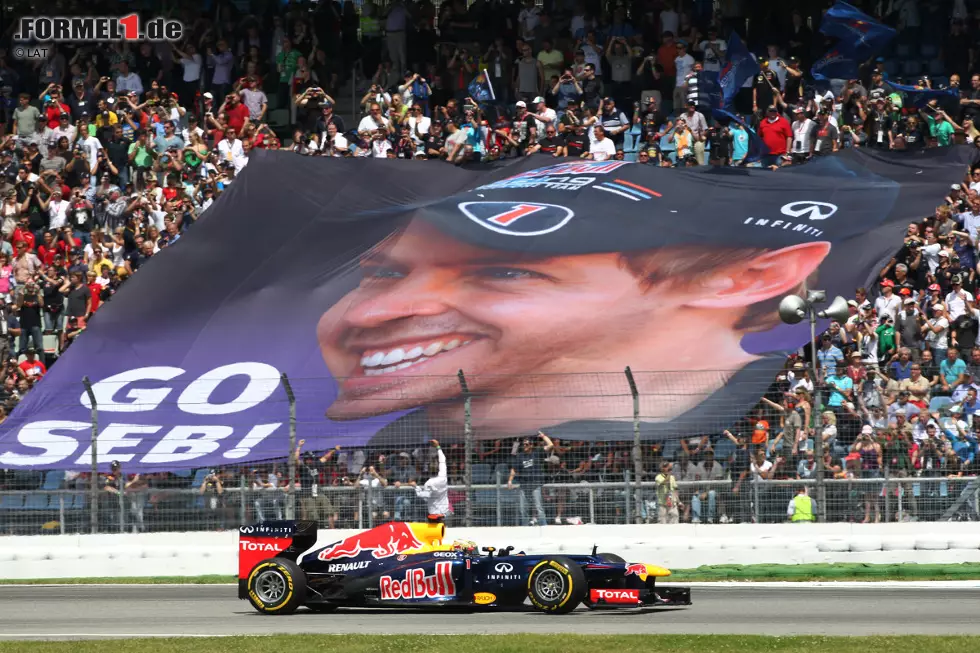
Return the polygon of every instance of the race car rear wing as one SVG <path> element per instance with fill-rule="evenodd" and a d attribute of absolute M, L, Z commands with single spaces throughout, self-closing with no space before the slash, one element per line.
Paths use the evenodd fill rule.
<path fill-rule="evenodd" d="M 268 558 L 281 557 L 296 561 L 300 555 L 311 548 L 317 541 L 318 524 L 314 521 L 295 521 L 286 520 L 265 522 L 239 527 L 238 559 L 239 598 L 247 598 L 247 579 L 250 572 L 257 563 Z"/>

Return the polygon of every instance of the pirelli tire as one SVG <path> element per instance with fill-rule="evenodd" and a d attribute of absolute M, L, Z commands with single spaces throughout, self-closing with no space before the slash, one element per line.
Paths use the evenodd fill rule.
<path fill-rule="evenodd" d="M 537 611 L 549 614 L 565 614 L 572 611 L 586 598 L 588 591 L 585 575 L 580 565 L 566 557 L 556 556 L 543 559 L 528 573 L 527 594 L 531 604 Z"/>
<path fill-rule="evenodd" d="M 257 611 L 263 614 L 274 615 L 291 614 L 304 604 L 306 599 L 307 579 L 304 571 L 294 562 L 284 558 L 277 557 L 264 560 L 254 566 L 248 576 L 247 585 L 249 601 Z"/>

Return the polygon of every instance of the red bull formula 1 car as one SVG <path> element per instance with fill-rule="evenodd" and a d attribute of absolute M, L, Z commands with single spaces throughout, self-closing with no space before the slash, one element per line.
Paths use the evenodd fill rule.
<path fill-rule="evenodd" d="M 628 563 L 615 554 L 593 552 L 586 555 L 555 555 L 514 553 L 514 547 L 477 549 L 475 543 L 463 541 L 444 543 L 444 524 L 389 522 L 330 545 L 310 551 L 317 539 L 317 523 L 305 521 L 276 521 L 239 528 L 239 599 L 246 599 L 262 614 L 289 614 L 303 606 L 317 612 L 328 612 L 342 606 L 363 607 L 411 607 L 452 606 L 473 608 L 524 609 L 527 600 L 538 611 L 550 614 L 571 613 L 580 603 L 590 608 L 631 608 L 691 605 L 690 588 L 657 585 L 657 579 L 671 575 L 667 569 L 642 563 Z"/>

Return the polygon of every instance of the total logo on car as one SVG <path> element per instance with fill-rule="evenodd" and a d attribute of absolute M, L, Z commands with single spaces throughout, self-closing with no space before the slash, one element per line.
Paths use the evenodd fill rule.
<path fill-rule="evenodd" d="M 434 575 L 429 576 L 425 575 L 425 570 L 416 568 L 406 570 L 403 578 L 398 578 L 387 575 L 380 577 L 380 600 L 404 600 L 450 598 L 456 596 L 456 586 L 451 574 L 452 563 L 446 562 L 440 562 L 435 565 Z"/>

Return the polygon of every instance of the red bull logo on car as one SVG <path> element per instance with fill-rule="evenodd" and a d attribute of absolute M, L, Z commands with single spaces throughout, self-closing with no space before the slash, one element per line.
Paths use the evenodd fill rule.
<path fill-rule="evenodd" d="M 647 565 L 638 563 L 634 563 L 626 566 L 625 572 L 624 576 L 629 576 L 634 574 L 641 577 L 647 575 Z"/>
<path fill-rule="evenodd" d="M 318 555 L 319 560 L 328 561 L 342 558 L 355 557 L 366 551 L 371 551 L 374 558 L 379 559 L 389 557 L 403 551 L 423 546 L 423 542 L 418 539 L 407 523 L 392 522 L 355 535 L 323 549 Z"/>
<path fill-rule="evenodd" d="M 435 573 L 431 576 L 425 576 L 425 570 L 416 568 L 406 570 L 403 578 L 394 578 L 390 576 L 382 576 L 380 580 L 380 600 L 403 600 L 448 598 L 455 597 L 456 590 L 451 571 L 452 563 L 448 562 L 440 562 L 435 564 Z"/>

